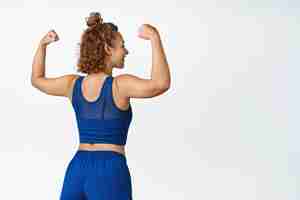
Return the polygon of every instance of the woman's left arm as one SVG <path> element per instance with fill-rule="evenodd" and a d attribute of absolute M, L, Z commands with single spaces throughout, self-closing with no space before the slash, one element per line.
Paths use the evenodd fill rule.
<path fill-rule="evenodd" d="M 34 87 L 47 94 L 57 96 L 64 96 L 68 97 L 70 93 L 70 89 L 72 85 L 73 81 L 78 75 L 72 74 L 64 75 L 60 77 L 50 78 L 45 77 L 45 66 L 46 52 L 47 46 L 51 43 L 56 41 L 59 39 L 57 34 L 56 34 L 54 30 L 51 30 L 43 37 L 39 44 L 33 60 L 32 66 L 31 83 Z"/>

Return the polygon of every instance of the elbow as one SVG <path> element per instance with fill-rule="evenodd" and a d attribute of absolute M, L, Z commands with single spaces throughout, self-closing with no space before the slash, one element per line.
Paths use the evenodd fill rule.
<path fill-rule="evenodd" d="M 35 82 L 35 80 L 32 76 L 31 78 L 31 85 L 34 86 Z"/>
<path fill-rule="evenodd" d="M 167 84 L 162 86 L 162 88 L 165 92 L 166 91 L 170 89 L 170 83 Z"/>
<path fill-rule="evenodd" d="M 31 85 L 37 88 L 37 84 L 38 84 L 39 77 L 37 77 L 31 76 Z"/>
<path fill-rule="evenodd" d="M 35 87 L 37 86 L 35 86 L 36 84 L 36 77 L 35 79 L 32 75 L 31 80 L 31 85 Z"/>
<path fill-rule="evenodd" d="M 160 90 L 164 92 L 170 89 L 170 84 L 171 86 L 170 81 L 167 82 L 159 84 L 159 86 L 158 86 Z"/>

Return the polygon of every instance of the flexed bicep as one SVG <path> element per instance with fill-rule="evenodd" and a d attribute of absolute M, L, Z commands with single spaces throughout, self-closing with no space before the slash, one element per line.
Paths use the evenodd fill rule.
<path fill-rule="evenodd" d="M 72 74 L 67 74 L 69 75 L 64 75 L 59 77 L 49 78 L 44 77 L 36 78 L 32 81 L 32 85 L 36 88 L 45 93 L 50 95 L 59 96 L 63 96 L 68 97 L 70 93 L 70 91 L 73 81 L 78 75 Z"/>
<path fill-rule="evenodd" d="M 116 77 L 117 86 L 119 94 L 124 97 L 131 98 L 149 98 L 154 97 L 160 95 L 166 91 L 168 90 L 168 86 L 166 86 L 163 84 L 161 84 L 157 81 L 150 79 L 146 79 L 140 78 L 134 75 L 128 74 L 123 74 Z"/>

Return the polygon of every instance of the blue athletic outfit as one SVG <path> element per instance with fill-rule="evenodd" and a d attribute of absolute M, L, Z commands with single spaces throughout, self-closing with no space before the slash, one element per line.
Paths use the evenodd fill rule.
<path fill-rule="evenodd" d="M 77 151 L 67 167 L 60 196 L 60 200 L 132 200 L 132 192 L 131 177 L 127 163 L 126 157 L 122 154 L 118 152 L 110 150 L 99 150 L 95 151 L 81 150 Z M 93 101 L 87 101 L 82 93 L 82 81 L 85 76 L 79 76 L 75 81 L 72 97 L 72 105 L 74 109 L 79 132 L 80 143 L 106 143 L 124 145 L 126 144 L 128 131 L 132 118 L 132 112 L 130 102 L 128 110 L 122 110 L 117 107 L 113 99 L 112 88 L 113 77 L 109 74 L 105 79 L 97 99 Z"/>

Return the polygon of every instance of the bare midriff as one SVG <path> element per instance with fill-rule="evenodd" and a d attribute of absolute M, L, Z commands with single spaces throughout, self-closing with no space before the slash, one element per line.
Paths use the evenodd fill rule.
<path fill-rule="evenodd" d="M 79 149 L 82 150 L 94 151 L 101 150 L 106 150 L 115 151 L 120 153 L 124 155 L 125 157 L 125 149 L 124 145 L 109 144 L 103 143 L 80 143 L 79 145 Z"/>

